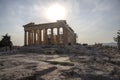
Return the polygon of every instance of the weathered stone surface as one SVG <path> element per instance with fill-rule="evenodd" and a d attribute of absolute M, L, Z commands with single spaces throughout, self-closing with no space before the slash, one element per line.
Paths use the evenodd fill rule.
<path fill-rule="evenodd" d="M 14 53 L 12 51 L 9 55 L 9 50 L 4 56 L 3 52 L 0 56 L 0 80 L 119 80 L 120 78 L 120 55 L 116 48 L 108 47 L 96 46 L 98 47 L 93 46 L 89 46 L 73 45 L 75 46 L 69 45 L 62 45 L 60 46 L 54 45 L 52 46 L 36 46 L 22 47 L 16 50 L 18 52 Z"/>
<path fill-rule="evenodd" d="M 24 35 L 24 44 L 25 46 L 38 45 L 46 45 L 59 44 L 57 45 L 63 44 L 67 44 L 71 45 L 72 44 L 76 44 L 76 40 L 77 36 L 76 33 L 74 33 L 73 29 L 71 29 L 65 20 L 59 20 L 56 22 L 50 23 L 38 24 L 38 25 L 33 23 L 29 23 L 29 24 L 23 26 L 24 28 L 24 32 L 25 30 Z"/>

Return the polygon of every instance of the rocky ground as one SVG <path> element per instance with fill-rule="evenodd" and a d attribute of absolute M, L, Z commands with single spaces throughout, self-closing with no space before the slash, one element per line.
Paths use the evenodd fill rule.
<path fill-rule="evenodd" d="M 43 46 L 27 47 L 23 47 L 16 49 L 12 51 L 8 51 L 0 52 L 0 80 L 120 80 L 120 55 L 119 51 L 115 48 L 111 47 L 95 46 L 84 46 L 78 45 L 70 46 L 57 46 L 53 45 L 55 46 Z"/>

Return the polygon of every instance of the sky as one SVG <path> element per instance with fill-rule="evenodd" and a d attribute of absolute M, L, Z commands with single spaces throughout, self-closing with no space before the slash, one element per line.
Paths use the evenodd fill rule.
<path fill-rule="evenodd" d="M 105 43 L 114 42 L 113 37 L 115 37 L 117 35 L 117 31 L 120 30 L 120 0 L 0 0 L 0 40 L 3 38 L 1 37 L 7 33 L 11 36 L 11 39 L 14 45 L 23 45 L 24 43 L 24 30 L 23 25 L 27 24 L 31 22 L 38 24 L 43 23 L 54 22 L 56 21 L 49 20 L 46 14 L 46 10 L 51 6 L 55 4 L 58 4 L 65 8 L 65 15 L 66 15 L 63 19 L 63 20 L 67 20 L 67 22 L 72 29 L 76 32 L 78 36 L 77 41 L 79 43 L 86 43 L 90 44 L 99 43 Z"/>

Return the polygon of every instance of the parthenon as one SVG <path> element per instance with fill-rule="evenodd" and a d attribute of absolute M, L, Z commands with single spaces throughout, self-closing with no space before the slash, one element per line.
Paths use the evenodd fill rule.
<path fill-rule="evenodd" d="M 55 44 L 59 44 L 57 45 L 62 44 L 75 44 L 76 42 L 76 37 L 77 37 L 76 33 L 74 33 L 73 29 L 70 28 L 66 21 L 67 20 L 57 20 L 57 22 L 47 23 L 39 24 L 31 23 L 24 25 L 23 24 L 24 30 L 24 44 L 25 46 L 36 45 L 44 45 Z"/>

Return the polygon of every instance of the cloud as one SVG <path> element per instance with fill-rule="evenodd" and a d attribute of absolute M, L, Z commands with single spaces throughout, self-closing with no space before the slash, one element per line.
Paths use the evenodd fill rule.
<path fill-rule="evenodd" d="M 18 44 L 22 43 L 23 45 L 23 35 L 24 33 L 22 25 L 24 25 L 30 22 L 40 23 L 51 22 L 46 18 L 46 14 L 45 13 L 47 8 L 51 5 L 55 3 L 57 3 L 65 7 L 66 8 L 67 16 L 66 18 L 68 23 L 74 30 L 78 35 L 79 39 L 79 42 L 87 42 L 91 43 L 97 41 L 112 41 L 113 36 L 115 36 L 112 34 L 115 34 L 120 25 L 120 2 L 119 0 L 93 0 L 95 1 L 91 0 L 10 0 L 12 1 L 6 0 L 0 0 L 0 34 L 4 34 L 4 33 L 8 32 L 12 35 L 14 43 L 14 44 Z M 103 38 L 106 37 L 108 38 Z M 110 37 L 107 37 L 108 36 Z"/>

